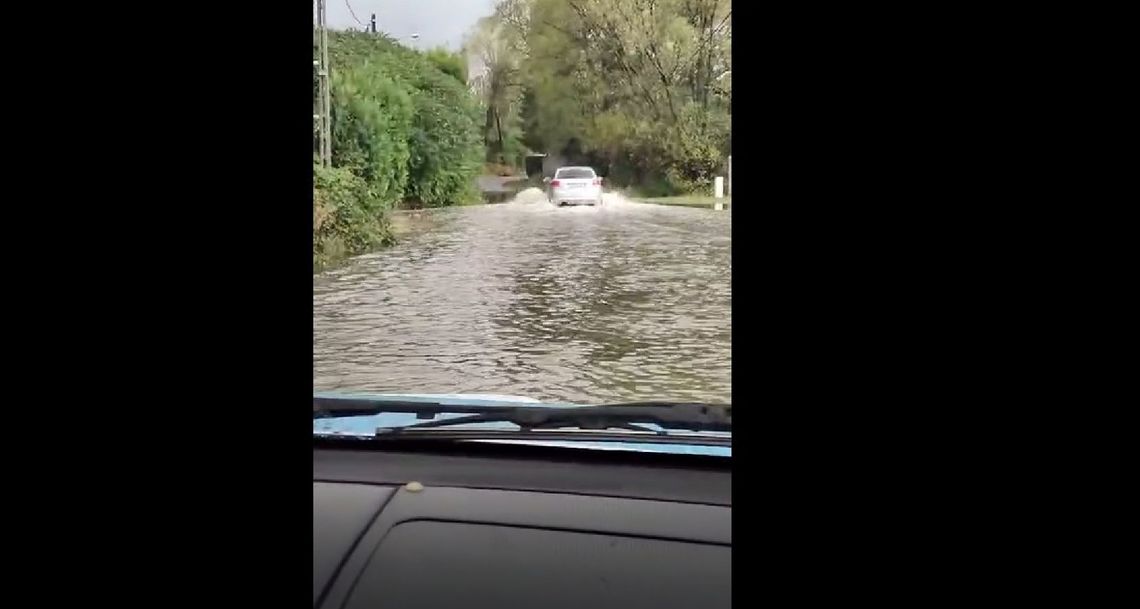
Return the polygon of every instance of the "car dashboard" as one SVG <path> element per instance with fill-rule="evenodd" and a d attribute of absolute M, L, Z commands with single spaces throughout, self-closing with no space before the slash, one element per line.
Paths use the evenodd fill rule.
<path fill-rule="evenodd" d="M 731 473 L 724 463 L 706 459 L 660 460 L 638 455 L 633 463 L 613 454 L 583 459 L 582 451 L 528 451 L 524 449 L 467 448 L 462 455 L 419 450 L 365 450 L 328 446 L 314 449 L 314 608 L 437 607 L 493 605 L 500 607 L 729 607 L 731 594 Z"/>

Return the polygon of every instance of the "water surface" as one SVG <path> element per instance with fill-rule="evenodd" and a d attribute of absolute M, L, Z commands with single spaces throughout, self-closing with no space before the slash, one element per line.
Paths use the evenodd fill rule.
<path fill-rule="evenodd" d="M 354 259 L 340 268 L 314 276 L 314 383 L 317 390 L 440 393 L 496 393 L 582 403 L 658 399 L 730 402 L 730 212 L 636 204 L 610 197 L 601 208 L 555 208 L 540 197 L 524 195 L 510 204 L 445 209 L 433 213 L 421 232 L 405 235 L 395 247 Z"/>

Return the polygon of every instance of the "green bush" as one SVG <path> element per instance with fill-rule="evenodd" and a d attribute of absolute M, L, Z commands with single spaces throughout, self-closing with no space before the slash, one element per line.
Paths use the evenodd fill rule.
<path fill-rule="evenodd" d="M 313 170 L 314 181 L 313 204 L 313 254 L 314 270 L 318 270 L 328 264 L 346 256 L 355 255 L 392 242 L 392 237 L 388 215 L 389 207 L 382 201 L 371 195 L 365 181 L 347 168 L 326 168 L 314 163 Z"/>
<path fill-rule="evenodd" d="M 426 84 L 417 99 L 417 110 L 411 136 L 412 155 L 409 165 L 408 199 L 427 207 L 436 207 L 466 202 L 472 196 L 474 180 L 482 166 L 482 143 L 479 135 L 474 104 L 448 92 L 452 84 L 443 80 L 447 76 L 437 76 L 435 82 Z"/>
<path fill-rule="evenodd" d="M 461 53 L 454 53 L 444 48 L 436 48 L 426 52 L 425 56 L 430 61 L 442 72 L 454 78 L 463 85 L 466 86 L 467 82 L 467 68 L 465 56 Z"/>
<path fill-rule="evenodd" d="M 331 80 L 333 166 L 349 169 L 363 179 L 373 196 L 385 202 L 396 204 L 403 197 L 408 179 L 409 143 L 406 136 L 411 127 L 414 110 L 412 100 L 407 90 L 389 78 L 382 66 L 367 70 L 334 70 Z"/>
<path fill-rule="evenodd" d="M 392 241 L 388 213 L 397 206 L 432 207 L 467 203 L 479 199 L 474 183 L 482 164 L 481 124 L 477 102 L 466 86 L 462 57 L 437 50 L 425 55 L 401 46 L 385 36 L 348 32 L 329 32 L 332 168 L 314 167 L 314 212 L 313 253 L 315 270 L 341 258 L 362 253 Z"/>
<path fill-rule="evenodd" d="M 668 129 L 644 119 L 635 119 L 618 112 L 610 112 L 596 117 L 592 130 L 587 131 L 589 153 L 609 164 L 608 180 L 612 185 L 633 186 L 641 195 L 652 197 L 711 192 L 715 176 L 722 173 L 727 156 L 730 118 L 727 112 L 691 103 L 679 108 L 677 122 Z"/>
<path fill-rule="evenodd" d="M 363 33 L 337 32 L 330 35 L 330 55 L 333 68 L 332 77 L 334 166 L 348 168 L 363 179 L 373 195 L 387 202 L 434 207 L 464 203 L 478 197 L 473 184 L 481 165 L 480 117 L 477 102 L 455 71 L 458 59 L 436 50 L 427 55 L 399 46 L 386 37 Z"/>

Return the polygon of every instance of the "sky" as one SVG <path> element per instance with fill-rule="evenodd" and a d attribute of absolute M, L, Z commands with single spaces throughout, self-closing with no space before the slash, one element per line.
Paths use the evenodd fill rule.
<path fill-rule="evenodd" d="M 465 36 L 478 19 L 492 13 L 495 0 L 326 0 L 327 25 L 332 29 L 361 28 L 361 23 L 368 25 L 371 14 L 376 13 L 378 31 L 386 33 L 407 45 L 419 49 L 445 46 L 453 50 L 459 50 Z M 414 32 L 420 35 L 418 40 L 409 39 Z M 359 24 L 353 17 L 352 12 L 359 20 Z"/>

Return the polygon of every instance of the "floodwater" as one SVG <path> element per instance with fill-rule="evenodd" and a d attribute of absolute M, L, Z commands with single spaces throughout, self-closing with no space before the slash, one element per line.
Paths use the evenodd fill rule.
<path fill-rule="evenodd" d="M 547 401 L 594 403 L 654 399 L 731 403 L 730 212 L 632 203 L 609 194 L 603 207 L 555 208 L 533 189 L 506 204 L 436 210 L 392 248 L 353 259 L 340 268 L 314 276 L 314 383 L 317 390 L 431 393 L 487 393 L 525 396 Z"/>

